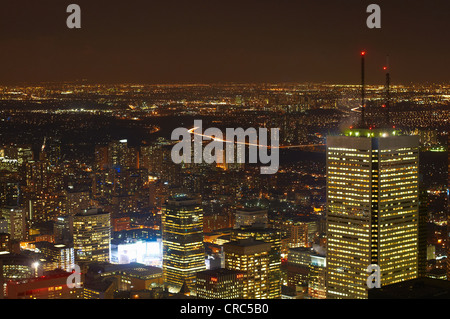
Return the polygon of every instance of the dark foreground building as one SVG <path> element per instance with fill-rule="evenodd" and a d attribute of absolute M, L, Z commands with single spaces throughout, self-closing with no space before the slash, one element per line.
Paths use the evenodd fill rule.
<path fill-rule="evenodd" d="M 428 278 L 418 278 L 384 286 L 378 289 L 368 289 L 368 298 L 371 299 L 450 299 L 450 281 Z"/>

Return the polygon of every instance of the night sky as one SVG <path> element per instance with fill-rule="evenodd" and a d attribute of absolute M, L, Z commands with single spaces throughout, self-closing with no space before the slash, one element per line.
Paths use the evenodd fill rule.
<path fill-rule="evenodd" d="M 133 83 L 278 82 L 294 82 L 359 83 L 359 51 L 366 49 L 366 83 L 384 83 L 383 67 L 386 55 L 390 56 L 392 84 L 405 83 L 450 82 L 450 1 L 391 0 L 387 1 L 337 0 L 242 0 L 238 1 L 194 0 L 175 1 L 135 0 L 108 1 L 90 0 L 3 0 L 0 4 L 0 61 L 1 65 L 0 84 L 35 83 L 49 81 L 72 81 L 86 79 L 90 82 L 110 83 L 129 82 Z M 368 29 L 366 8 L 371 2 L 381 5 L 382 29 Z M 71 2 L 81 6 L 81 29 L 68 29 L 66 8 Z"/>

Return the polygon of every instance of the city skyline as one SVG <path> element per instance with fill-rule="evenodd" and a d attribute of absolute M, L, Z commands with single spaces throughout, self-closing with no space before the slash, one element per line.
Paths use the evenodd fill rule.
<path fill-rule="evenodd" d="M 341 145 L 333 146 L 335 139 L 351 139 L 351 149 L 359 142 L 368 147 L 386 140 L 391 151 L 377 155 L 379 150 L 374 147 L 370 171 L 363 174 L 374 188 L 377 165 L 395 174 L 379 185 L 381 198 L 388 198 L 391 191 L 403 197 L 402 186 L 415 187 L 419 175 L 407 181 L 407 175 L 395 171 L 400 163 L 408 169 L 420 163 L 420 195 L 416 191 L 411 198 L 395 200 L 395 209 L 379 207 L 389 216 L 379 216 L 400 227 L 405 223 L 394 220 L 398 208 L 418 234 L 400 229 L 397 234 L 380 228 L 380 236 L 393 236 L 393 244 L 400 238 L 415 242 L 405 250 L 405 256 L 418 253 L 405 267 L 418 269 L 404 274 L 406 281 L 429 279 L 443 281 L 446 268 L 446 228 L 447 158 L 449 86 L 391 86 L 390 130 L 383 129 L 386 115 L 382 106 L 385 101 L 385 87 L 365 85 L 366 129 L 359 129 L 360 118 L 361 86 L 309 85 L 81 85 L 56 84 L 48 86 L 4 87 L 0 90 L 2 123 L 0 133 L 4 141 L 0 149 L 0 204 L 5 212 L 0 223 L 0 256 L 22 276 L 8 270 L 6 278 L 14 278 L 6 298 L 23 298 L 27 288 L 41 285 L 42 289 L 31 293 L 31 298 L 120 299 L 132 295 L 136 298 L 195 298 L 198 289 L 198 298 L 231 297 L 311 299 L 327 297 L 327 274 L 340 268 L 349 243 L 341 243 L 340 212 L 332 202 L 334 197 L 353 198 L 354 194 L 347 185 L 354 183 L 359 192 L 378 201 L 378 192 L 369 193 L 348 174 L 349 157 L 359 158 L 367 153 L 363 150 L 344 152 Z M 169 138 L 174 128 L 194 125 L 196 119 L 203 119 L 205 127 L 279 127 L 283 147 L 280 156 L 280 171 L 267 177 L 252 163 L 176 163 L 171 160 L 171 150 L 175 142 Z M 82 265 L 82 290 L 55 289 L 50 281 L 33 279 L 37 272 L 59 283 L 71 274 L 52 269 L 73 263 Z M 371 244 L 371 255 L 361 259 L 361 266 L 370 260 L 384 267 L 392 256 Z M 171 196 L 191 194 L 200 200 L 194 209 L 183 205 L 169 209 Z M 372 297 L 364 286 L 367 275 L 362 267 L 353 284 L 365 292 L 357 297 Z M 390 271 L 382 268 L 382 282 L 403 283 L 395 278 L 389 280 Z M 327 194 L 327 178 L 336 182 L 335 194 Z M 414 141 L 414 150 L 405 152 L 405 139 Z M 373 219 L 364 216 L 365 225 L 377 229 Z M 327 164 L 327 156 L 343 158 L 332 165 Z M 353 224 L 350 236 L 366 236 L 367 232 L 356 232 Z M 416 206 L 409 214 L 402 208 Z M 357 200 L 351 205 L 368 204 Z M 347 287 L 340 282 L 340 293 Z M 355 172 L 366 168 L 364 162 Z M 326 171 L 333 165 L 333 175 Z M 329 276 L 328 284 L 336 286 Z M 255 287 L 255 295 L 248 292 Z"/>
<path fill-rule="evenodd" d="M 416 0 L 403 3 L 381 0 L 374 4 L 366 0 L 314 2 L 277 0 L 213 2 L 201 1 L 95 1 L 20 0 L 6 2 L 0 12 L 0 36 L 5 49 L 0 51 L 0 257 L 0 299 L 146 299 L 156 301 L 179 300 L 169 306 L 166 315 L 244 313 L 243 309 L 274 316 L 285 312 L 283 298 L 296 308 L 298 300 L 339 299 L 450 298 L 450 65 L 447 61 L 450 1 L 437 0 L 432 7 Z M 369 8 L 380 9 L 371 28 Z"/>

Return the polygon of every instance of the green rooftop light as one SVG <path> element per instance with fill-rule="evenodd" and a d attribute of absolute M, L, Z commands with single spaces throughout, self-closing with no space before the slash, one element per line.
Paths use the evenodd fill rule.
<path fill-rule="evenodd" d="M 380 137 L 385 138 L 391 136 L 396 136 L 400 135 L 400 131 L 397 130 L 389 131 L 385 129 L 348 129 L 343 132 L 343 135 L 347 136 L 362 137 L 368 137 L 366 138 L 375 137 Z"/>

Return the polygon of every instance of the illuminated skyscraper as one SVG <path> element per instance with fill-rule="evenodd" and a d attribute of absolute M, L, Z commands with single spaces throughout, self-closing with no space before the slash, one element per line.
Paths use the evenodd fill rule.
<path fill-rule="evenodd" d="M 122 140 L 110 142 L 108 146 L 108 167 L 113 168 L 119 171 L 126 169 L 134 169 L 139 167 L 139 153 L 135 148 L 129 147 L 127 139 L 122 139 Z M 98 156 L 99 161 L 98 167 L 101 168 L 104 164 L 103 153 Z"/>
<path fill-rule="evenodd" d="M 0 217 L 3 217 L 8 223 L 8 231 L 7 231 L 10 235 L 11 240 L 15 240 L 20 241 L 25 239 L 26 233 L 26 223 L 25 214 L 26 216 L 25 210 L 19 207 L 15 206 L 8 206 L 1 209 L 0 213 Z"/>
<path fill-rule="evenodd" d="M 102 261 L 106 262 L 110 262 L 110 241 L 111 235 L 110 218 L 110 214 L 99 209 L 89 209 L 77 214 L 73 218 L 73 245 L 75 253 L 76 262 Z"/>
<path fill-rule="evenodd" d="M 309 278 L 311 263 L 311 257 L 314 253 L 313 248 L 301 247 L 296 248 L 289 248 L 287 256 L 287 264 L 283 265 L 283 280 L 287 286 L 293 288 L 303 290 L 307 287 Z"/>
<path fill-rule="evenodd" d="M 270 290 L 269 269 L 270 258 L 269 253 L 271 248 L 271 244 L 249 238 L 231 242 L 224 244 L 225 260 L 225 268 L 242 272 L 244 274 L 243 299 L 268 299 Z"/>
<path fill-rule="evenodd" d="M 61 244 L 56 244 L 44 241 L 42 241 L 35 244 L 42 254 L 47 261 L 48 265 L 48 269 L 43 270 L 48 270 L 61 269 L 70 272 L 74 269 L 74 264 L 75 260 L 74 255 L 74 251 L 73 247 L 67 245 Z"/>
<path fill-rule="evenodd" d="M 398 132 L 392 129 L 388 130 L 353 129 L 345 132 L 344 136 L 328 136 L 327 141 L 327 298 L 367 298 L 367 267 L 371 264 L 378 264 L 381 270 L 381 282 L 382 286 L 418 277 L 418 208 L 419 204 L 418 179 L 419 156 L 418 151 L 419 142 L 417 136 L 399 136 Z"/>
<path fill-rule="evenodd" d="M 247 226 L 241 226 L 240 229 L 233 229 L 231 236 L 231 241 L 237 241 L 243 239 L 252 238 L 256 240 L 268 243 L 271 245 L 269 252 L 269 266 L 268 270 L 269 274 L 268 281 L 269 279 L 269 289 L 267 299 L 277 299 L 281 298 L 281 256 L 282 234 L 281 230 L 270 228 L 262 228 Z"/>
<path fill-rule="evenodd" d="M 282 221 L 282 229 L 286 232 L 287 238 L 287 245 L 289 248 L 302 247 L 311 247 L 314 237 L 317 232 L 318 228 L 318 220 L 308 217 L 299 217 L 294 219 L 292 218 Z"/>
<path fill-rule="evenodd" d="M 316 299 L 326 299 L 326 258 L 327 257 L 315 254 L 311 256 L 311 262 L 309 267 L 308 284 L 308 294 L 311 298 Z"/>
<path fill-rule="evenodd" d="M 105 170 L 108 168 L 108 146 L 100 145 L 96 145 L 95 148 L 95 157 L 94 168 L 96 171 L 100 171 Z"/>
<path fill-rule="evenodd" d="M 179 290 L 185 281 L 190 291 L 194 290 L 195 286 L 196 272 L 206 270 L 205 257 L 205 253 L 203 243 L 203 210 L 198 200 L 191 198 L 184 194 L 180 194 L 169 198 L 167 202 L 162 208 L 162 229 L 163 251 L 163 272 L 165 284 L 172 288 Z"/>

